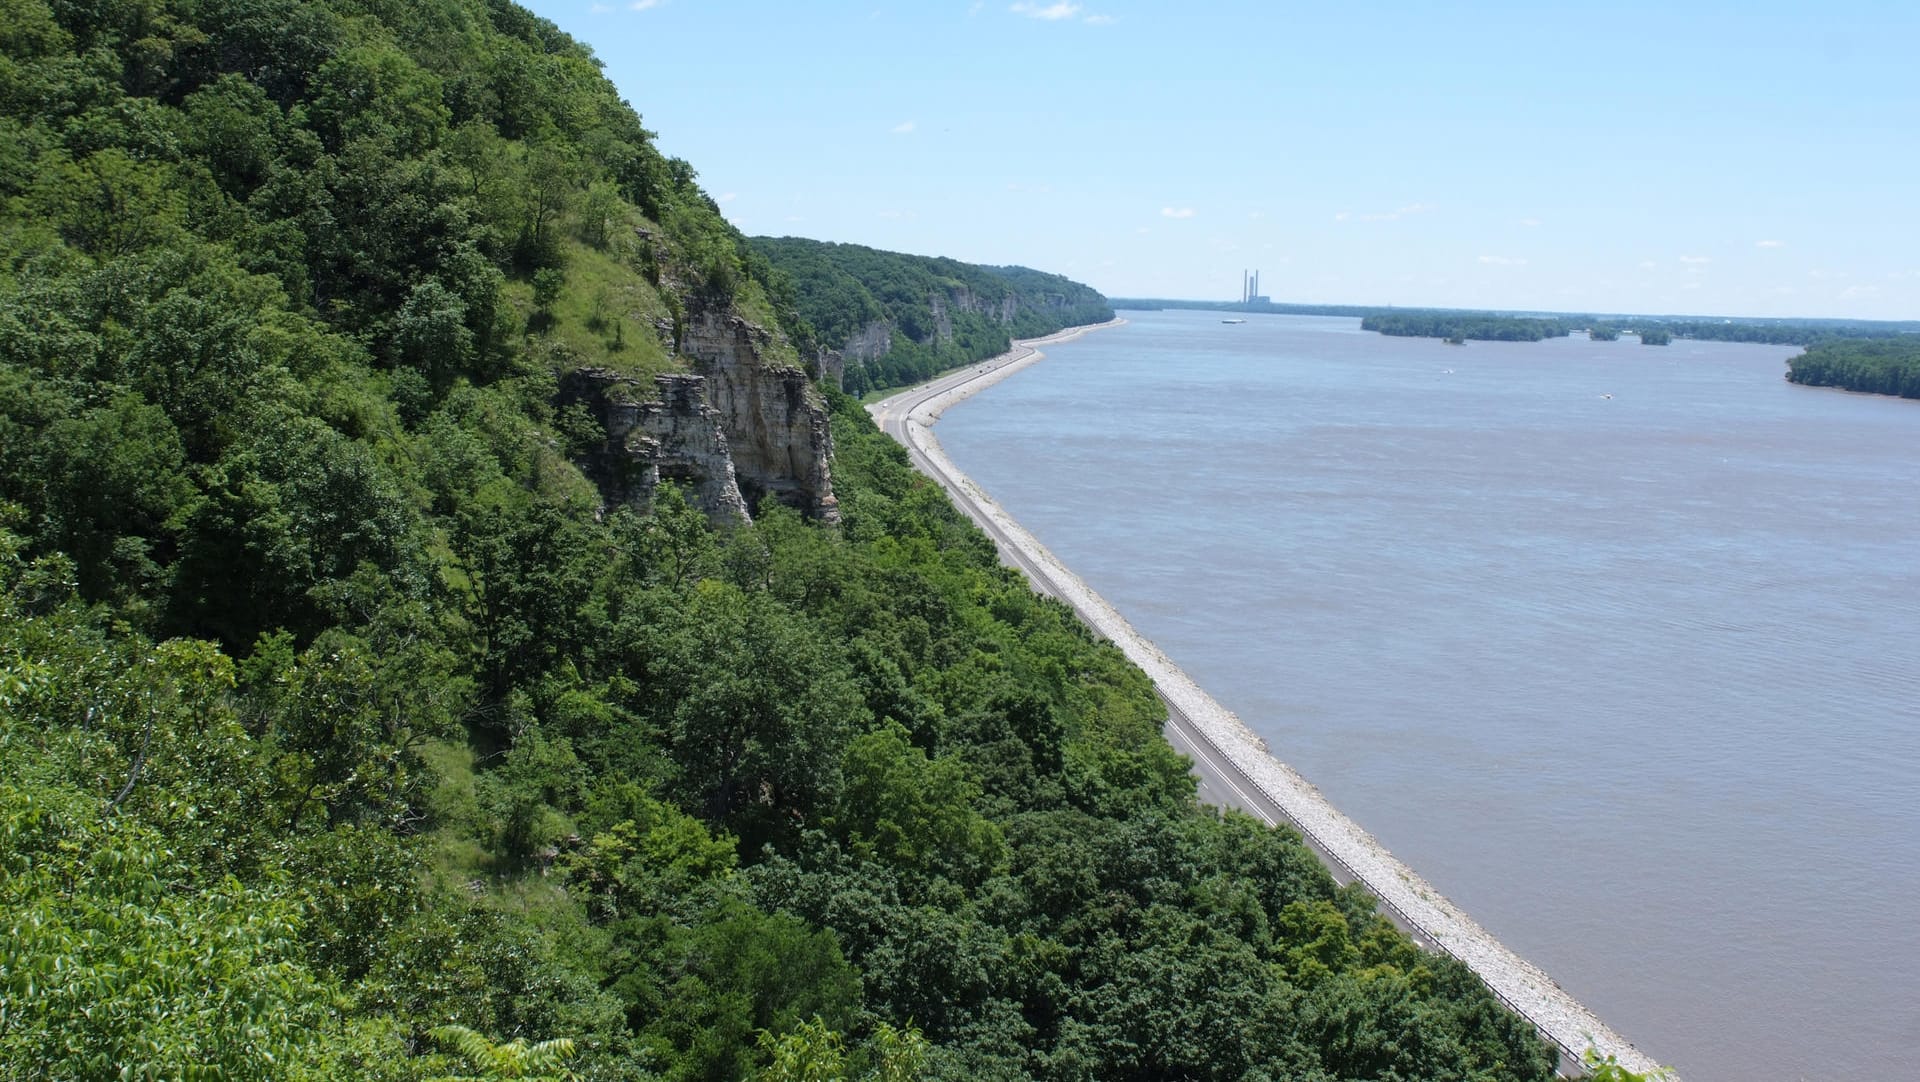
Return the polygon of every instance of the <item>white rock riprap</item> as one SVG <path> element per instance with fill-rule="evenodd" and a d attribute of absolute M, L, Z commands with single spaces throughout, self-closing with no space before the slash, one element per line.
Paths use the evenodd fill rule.
<path fill-rule="evenodd" d="M 1153 679 L 1165 698 L 1190 719 L 1200 734 L 1299 829 L 1431 943 L 1467 964 L 1493 991 L 1571 1055 L 1562 1055 L 1566 1064 L 1589 1046 L 1637 1073 L 1657 1070 L 1659 1065 L 1599 1019 L 1538 968 L 1505 946 L 1327 801 L 1313 785 L 1270 753 L 1263 740 L 1200 687 L 1101 597 L 1089 588 L 949 460 L 930 431 L 943 410 L 1044 357 L 1037 346 L 1070 340 L 1088 331 L 1125 322 L 1119 321 L 1014 344 L 1013 349 L 983 366 L 976 377 L 918 405 L 906 418 L 907 438 L 932 466 L 936 479 L 1014 547 L 1045 581 L 1038 584 L 1072 606 L 1090 626 L 1113 642 Z"/>

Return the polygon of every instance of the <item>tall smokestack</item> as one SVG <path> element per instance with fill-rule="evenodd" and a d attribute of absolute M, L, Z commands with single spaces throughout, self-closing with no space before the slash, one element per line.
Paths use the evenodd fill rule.
<path fill-rule="evenodd" d="M 1250 285 L 1249 272 L 1243 268 L 1243 282 L 1242 303 L 1245 303 L 1250 293 Z"/>

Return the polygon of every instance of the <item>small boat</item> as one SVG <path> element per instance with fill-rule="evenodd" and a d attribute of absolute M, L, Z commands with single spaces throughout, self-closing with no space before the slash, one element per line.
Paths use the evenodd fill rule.
<path fill-rule="evenodd" d="M 1239 318 L 1227 318 L 1219 321 L 1224 324 L 1244 324 L 1247 320 Z"/>

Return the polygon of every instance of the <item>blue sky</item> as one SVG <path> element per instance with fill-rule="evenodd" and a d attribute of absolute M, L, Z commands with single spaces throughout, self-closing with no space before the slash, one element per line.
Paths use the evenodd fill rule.
<path fill-rule="evenodd" d="M 1237 297 L 1243 269 L 1261 269 L 1263 291 L 1279 301 L 1666 313 L 1920 319 L 1920 3 L 1620 3 L 1610 5 L 1221 2 L 938 0 L 794 3 L 742 0 L 538 0 L 527 5 L 591 46 L 666 153 L 689 160 L 730 219 L 748 233 L 801 236 L 1061 272 L 1116 296 Z"/>

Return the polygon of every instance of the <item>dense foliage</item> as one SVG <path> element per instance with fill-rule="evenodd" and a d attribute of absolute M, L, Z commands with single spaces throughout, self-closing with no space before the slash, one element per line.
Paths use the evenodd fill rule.
<path fill-rule="evenodd" d="M 124 0 L 103 4 L 0 2 L 0 918 L 0 1078 L 425 1079 L 454 1077 L 735 1078 L 1546 1078 L 1550 1055 L 1461 965 L 1417 951 L 1284 832 L 1200 808 L 1144 676 L 995 562 L 990 546 L 845 397 L 835 397 L 841 527 L 818 527 L 777 506 L 724 533 L 668 490 L 649 518 L 603 509 L 567 453 L 594 437 L 552 404 L 557 373 L 587 362 L 641 371 L 674 365 L 675 324 L 697 305 L 726 305 L 804 334 L 775 276 L 720 219 L 684 164 L 662 157 L 579 44 L 503 0 Z"/>
<path fill-rule="evenodd" d="M 1920 336 L 1895 339 L 1844 339 L 1821 342 L 1789 360 L 1787 378 L 1796 383 L 1920 399 Z"/>
<path fill-rule="evenodd" d="M 1056 275 L 1019 267 L 993 267 L 797 238 L 752 237 L 753 252 L 791 281 L 792 303 L 825 347 L 844 350 L 860 335 L 874 333 L 882 346 L 873 356 L 849 356 L 841 384 L 851 394 L 916 383 L 945 370 L 997 355 L 1008 348 L 1010 339 L 1042 336 L 1064 328 L 1110 320 L 1114 313 L 1103 296 L 1088 287 Z"/>
<path fill-rule="evenodd" d="M 1484 314 L 1429 311 L 1397 311 L 1392 313 L 1372 314 L 1362 317 L 1361 328 L 1392 336 L 1503 341 L 1538 341 L 1550 337 L 1564 337 L 1574 328 L 1565 320 L 1497 316 Z"/>

